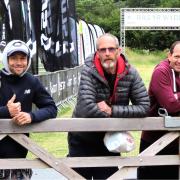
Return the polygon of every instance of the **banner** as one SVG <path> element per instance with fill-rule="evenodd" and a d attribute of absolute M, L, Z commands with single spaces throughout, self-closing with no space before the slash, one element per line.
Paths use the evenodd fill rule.
<path fill-rule="evenodd" d="M 1 31 L 0 40 L 0 46 L 2 51 L 3 49 L 8 42 L 14 39 L 18 39 L 22 40 L 27 43 L 27 44 L 31 50 L 32 63 L 31 68 L 32 73 L 36 74 L 38 70 L 37 67 L 37 62 L 36 53 L 37 55 L 36 46 L 36 39 L 33 24 L 31 19 L 30 0 L 1 0 L 0 3 L 0 33 Z"/>
<path fill-rule="evenodd" d="M 92 24 L 88 24 L 92 37 L 92 41 L 91 39 L 92 43 L 92 48 L 95 53 L 96 50 L 96 41 L 98 37 L 95 29 L 93 25 Z"/>
<path fill-rule="evenodd" d="M 83 36 L 82 27 L 81 20 L 78 24 L 78 22 L 76 22 L 77 26 L 77 37 L 78 51 L 78 64 L 80 65 L 84 64 L 84 54 L 83 41 L 82 34 Z"/>
<path fill-rule="evenodd" d="M 99 26 L 98 25 L 94 25 L 95 30 L 97 34 L 97 38 L 98 37 L 105 33 L 103 29 Z"/>
<path fill-rule="evenodd" d="M 78 67 L 67 69 L 69 70 L 62 70 L 45 74 L 46 75 L 37 75 L 37 76 L 48 91 L 53 98 L 57 106 L 61 105 L 62 106 L 76 96 L 78 92 L 78 87 L 80 82 L 80 78 L 81 74 L 82 66 L 76 66 Z"/>
<path fill-rule="evenodd" d="M 32 61 L 31 72 L 34 74 L 38 74 L 40 69 L 42 69 L 51 72 L 72 68 L 77 66 L 83 64 L 85 59 L 96 50 L 95 46 L 96 40 L 100 35 L 104 33 L 102 29 L 98 26 L 89 24 L 82 20 L 81 19 L 78 23 L 76 19 L 75 4 L 75 0 L 7 0 L 0 0 L 0 51 L 2 51 L 6 44 L 13 39 L 19 39 L 25 41 L 31 50 Z M 77 24 L 79 28 L 79 33 L 77 33 Z"/>
<path fill-rule="evenodd" d="M 91 44 L 92 43 L 91 41 L 91 37 L 88 25 L 85 21 L 81 20 L 80 21 L 82 28 L 82 33 L 83 31 L 82 36 L 83 45 L 84 55 L 84 62 L 85 60 L 93 51 Z"/>
<path fill-rule="evenodd" d="M 43 61 L 44 66 L 47 71 L 54 71 L 69 68 L 74 67 L 78 65 L 77 42 L 77 36 L 75 16 L 75 8 L 74 1 L 62 0 L 42 0 L 41 19 L 41 33 L 40 37 L 41 45 L 41 50 L 42 54 L 41 58 Z"/>
<path fill-rule="evenodd" d="M 3 1 L 0 1 L 0 51 L 1 53 L 6 45 L 6 41 L 8 33 L 6 31 L 6 23 L 7 13 L 5 5 Z"/>
<path fill-rule="evenodd" d="M 38 72 L 38 61 L 41 60 L 46 70 L 52 72 L 58 70 L 74 67 L 78 65 L 77 32 L 76 24 L 75 1 L 73 0 L 38 0 L 40 1 L 32 0 L 0 0 L 0 50 L 4 50 L 3 49 L 7 42 L 11 41 L 13 39 L 19 39 L 25 41 L 31 50 L 32 60 L 32 65 L 31 69 L 32 73 L 37 74 Z"/>
<path fill-rule="evenodd" d="M 168 10 L 162 9 L 163 10 L 157 9 L 148 10 L 144 9 L 136 9 L 138 10 L 130 11 L 125 11 L 124 14 L 124 26 L 129 27 L 165 27 L 163 26 L 170 27 L 179 27 L 180 25 L 180 9 L 178 10 L 173 11 L 173 8 L 172 10 Z"/>

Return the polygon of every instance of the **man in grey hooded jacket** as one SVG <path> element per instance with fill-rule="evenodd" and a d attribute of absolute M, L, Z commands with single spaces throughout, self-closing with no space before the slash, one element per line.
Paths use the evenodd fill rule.
<path fill-rule="evenodd" d="M 81 78 L 77 100 L 77 103 L 73 113 L 73 117 L 86 118 L 108 118 L 123 118 L 145 117 L 149 109 L 149 98 L 143 82 L 139 74 L 135 68 L 128 63 L 126 57 L 120 52 L 122 51 L 119 45 L 118 39 L 114 36 L 110 34 L 104 34 L 97 39 L 97 50 L 95 54 L 85 60 L 85 64 L 81 73 Z M 113 153 L 108 151 L 103 142 L 105 132 L 68 132 L 69 153 L 68 156 L 73 157 L 109 156 L 119 156 L 119 153 Z M 76 171 L 87 179 L 106 179 L 116 171 L 119 169 L 116 167 L 101 167 L 99 168 L 75 168 Z"/>
<path fill-rule="evenodd" d="M 9 42 L 3 51 L 2 60 L 4 68 L 0 72 L 0 118 L 11 118 L 13 122 L 20 126 L 31 123 L 38 122 L 48 119 L 56 117 L 57 113 L 57 108 L 51 96 L 43 86 L 38 78 L 27 72 L 27 71 L 31 64 L 30 50 L 26 44 L 22 41 L 18 40 L 14 40 Z M 4 137 L 0 142 L 0 158 L 25 158 L 27 154 L 27 150 L 9 137 Z M 14 171 L 7 171 L 1 171 L 0 176 L 9 176 L 9 174 L 16 177 L 18 170 Z M 32 111 L 32 106 L 33 102 L 38 108 Z M 16 175 L 13 174 L 16 173 Z"/>

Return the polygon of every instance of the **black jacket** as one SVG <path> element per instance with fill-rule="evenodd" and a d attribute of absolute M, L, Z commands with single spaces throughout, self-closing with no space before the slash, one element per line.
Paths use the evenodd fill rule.
<path fill-rule="evenodd" d="M 57 113 L 57 108 L 51 96 L 50 95 L 39 80 L 38 78 L 29 73 L 23 74 L 25 75 L 21 77 L 12 75 L 5 75 L 5 74 L 1 72 L 0 75 L 1 81 L 0 79 L 1 84 L 0 91 L 0 118 L 11 118 L 6 105 L 8 101 L 13 95 L 14 94 L 16 94 L 16 98 L 15 102 L 20 102 L 22 111 L 30 113 L 32 120 L 32 122 L 39 122 L 47 119 L 56 117 Z M 32 111 L 32 106 L 33 102 L 39 109 Z"/>
<path fill-rule="evenodd" d="M 133 118 L 142 117 L 146 116 L 149 109 L 149 98 L 146 89 L 142 80 L 135 68 L 134 68 L 127 63 L 127 61 L 123 55 L 121 55 L 125 63 L 125 69 L 123 73 L 119 74 L 117 72 L 117 85 L 115 88 L 113 96 L 114 96 L 114 100 L 110 102 L 110 89 L 107 82 L 98 72 L 97 68 L 94 64 L 94 56 L 87 59 L 84 67 L 81 74 L 81 78 L 77 102 L 76 106 L 73 113 L 73 117 L 88 118 L 108 118 L 109 116 L 104 112 L 100 111 L 97 105 L 98 102 L 105 101 L 111 105 L 112 111 L 112 116 L 110 117 L 117 118 Z M 105 147 L 103 142 L 104 132 L 96 133 L 77 132 L 73 132 L 68 134 L 69 150 L 69 156 L 75 156 L 108 155 L 110 154 Z"/>
<path fill-rule="evenodd" d="M 7 75 L 2 72 L 0 72 L 0 118 L 11 118 L 8 109 L 6 105 L 8 101 L 13 95 L 14 94 L 16 94 L 16 98 L 15 102 L 20 102 L 21 104 L 21 110 L 24 112 L 30 113 L 32 119 L 32 123 L 35 122 L 39 122 L 47 119 L 54 118 L 56 117 L 57 113 L 57 108 L 52 98 L 48 92 L 46 90 L 38 79 L 38 78 L 29 73 L 25 73 L 22 77 L 18 76 L 11 75 Z M 17 157 L 15 158 L 21 157 L 25 157 L 27 152 L 23 147 L 18 144 L 8 137 L 6 137 L 0 141 L 0 158 L 5 158 Z M 35 104 L 38 108 L 32 111 L 32 104 Z"/>

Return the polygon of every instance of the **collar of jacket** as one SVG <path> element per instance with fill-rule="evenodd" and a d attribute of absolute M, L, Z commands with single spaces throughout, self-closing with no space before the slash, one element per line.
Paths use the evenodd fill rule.
<path fill-rule="evenodd" d="M 122 73 L 124 72 L 125 68 L 125 63 L 124 59 L 120 56 L 118 57 L 117 66 L 117 72 L 116 74 L 118 75 L 115 77 L 119 79 L 120 78 Z M 101 64 L 100 60 L 97 56 L 97 54 L 95 54 L 94 60 L 93 62 L 100 76 L 104 78 L 105 79 L 103 68 Z"/>
<path fill-rule="evenodd" d="M 113 93 L 109 100 L 111 104 L 112 103 L 116 101 L 116 99 L 115 94 L 118 81 L 125 75 L 127 74 L 129 66 L 126 66 L 125 61 L 122 56 L 119 56 L 118 59 L 117 64 L 117 68 L 116 79 L 115 81 Z M 105 79 L 103 68 L 101 64 L 100 60 L 97 56 L 97 54 L 95 54 L 93 64 L 94 62 L 94 65 L 96 68 L 99 74 L 102 78 L 106 80 L 106 77 Z"/>

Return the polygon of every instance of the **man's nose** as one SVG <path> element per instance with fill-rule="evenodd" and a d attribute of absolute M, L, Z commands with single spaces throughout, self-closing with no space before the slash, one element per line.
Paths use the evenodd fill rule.
<path fill-rule="evenodd" d="M 110 52 L 108 48 L 106 48 L 106 50 L 105 54 L 108 55 L 110 54 Z"/>

